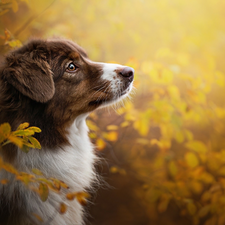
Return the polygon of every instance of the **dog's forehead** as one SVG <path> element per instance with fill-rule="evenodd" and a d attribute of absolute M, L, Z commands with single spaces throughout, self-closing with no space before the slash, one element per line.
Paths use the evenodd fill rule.
<path fill-rule="evenodd" d="M 77 44 L 71 41 L 67 40 L 66 41 L 62 40 L 50 40 L 49 43 L 51 44 L 52 50 L 57 52 L 58 51 L 63 52 L 70 57 L 75 58 L 79 57 L 79 55 L 86 58 L 88 57 L 86 51 L 81 47 Z"/>

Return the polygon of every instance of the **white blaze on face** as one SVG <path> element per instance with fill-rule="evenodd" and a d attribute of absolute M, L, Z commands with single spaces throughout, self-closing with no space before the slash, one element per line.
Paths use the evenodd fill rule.
<path fill-rule="evenodd" d="M 116 97 L 118 92 L 119 92 L 123 81 L 122 81 L 120 76 L 119 75 L 116 71 L 117 70 L 121 70 L 126 66 L 124 66 L 117 64 L 107 63 L 103 63 L 103 70 L 102 79 L 110 82 L 110 86 L 111 90 L 115 97 Z"/>

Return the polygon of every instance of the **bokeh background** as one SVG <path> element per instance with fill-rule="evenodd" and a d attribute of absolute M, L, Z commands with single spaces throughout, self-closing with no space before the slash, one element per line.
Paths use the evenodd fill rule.
<path fill-rule="evenodd" d="M 225 225 L 225 101 L 225 0 L 60 0 L 0 0 L 0 60 L 9 50 L 19 46 L 32 37 L 46 38 L 56 36 L 68 38 L 76 42 L 86 49 L 90 58 L 96 61 L 115 62 L 133 67 L 135 71 L 134 91 L 131 99 L 111 109 L 100 110 L 90 115 L 88 123 L 91 130 L 90 137 L 97 146 L 96 152 L 102 159 L 97 168 L 102 178 L 101 186 L 96 188 L 96 193 L 92 195 L 91 203 L 87 206 L 88 215 L 86 224 L 94 225 Z"/>

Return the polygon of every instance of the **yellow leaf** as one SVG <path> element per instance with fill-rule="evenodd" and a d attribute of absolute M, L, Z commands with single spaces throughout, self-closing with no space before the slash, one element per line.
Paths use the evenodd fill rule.
<path fill-rule="evenodd" d="M 204 206 L 200 209 L 198 214 L 200 218 L 205 217 L 209 212 L 211 208 L 211 205 L 206 205 Z"/>
<path fill-rule="evenodd" d="M 16 145 L 20 148 L 24 147 L 23 146 L 23 140 L 22 139 L 12 135 L 9 135 L 8 139 L 11 140 L 9 141 Z"/>
<path fill-rule="evenodd" d="M 106 137 L 105 138 L 110 141 L 116 141 L 118 138 L 118 133 L 114 131 L 107 133 Z"/>
<path fill-rule="evenodd" d="M 170 201 L 170 197 L 164 194 L 163 194 L 160 199 L 160 201 L 158 205 L 158 207 L 157 207 L 159 212 L 162 213 L 166 211 L 169 203 Z"/>
<path fill-rule="evenodd" d="M 125 113 L 125 108 L 120 108 L 116 110 L 116 111 L 118 115 L 123 115 L 121 114 Z"/>
<path fill-rule="evenodd" d="M 7 172 L 17 175 L 19 174 L 18 171 L 10 164 L 6 163 L 2 165 L 2 168 L 6 170 Z"/>
<path fill-rule="evenodd" d="M 16 179 L 21 181 L 22 182 L 26 185 L 30 184 L 29 183 L 34 181 L 33 177 L 34 178 L 35 177 L 31 174 L 29 174 L 21 172 L 20 175 L 18 175 L 17 174 Z"/>
<path fill-rule="evenodd" d="M 18 11 L 18 2 L 17 4 L 16 0 L 12 0 L 12 9 L 14 13 Z"/>
<path fill-rule="evenodd" d="M 175 136 L 175 138 L 178 143 L 182 143 L 184 140 L 184 136 L 182 132 L 180 131 L 181 132 L 177 132 Z"/>
<path fill-rule="evenodd" d="M 136 142 L 143 145 L 146 145 L 150 143 L 148 139 L 142 138 L 138 138 L 137 137 Z"/>
<path fill-rule="evenodd" d="M 199 179 L 204 182 L 204 183 L 209 184 L 213 183 L 215 181 L 214 177 L 210 174 L 206 172 L 205 172 L 203 173 L 202 173 Z"/>
<path fill-rule="evenodd" d="M 9 9 L 5 9 L 0 12 L 0 16 L 4 15 L 5 14 L 9 11 Z"/>
<path fill-rule="evenodd" d="M 92 132 L 90 132 L 89 135 L 90 138 L 93 139 L 97 138 L 97 137 L 96 133 Z"/>
<path fill-rule="evenodd" d="M 76 193 L 76 198 L 78 202 L 82 205 L 86 205 L 87 203 L 87 199 L 91 197 L 90 196 L 88 193 L 84 192 L 80 192 Z"/>
<path fill-rule="evenodd" d="M 90 130 L 94 131 L 98 131 L 99 129 L 92 121 L 88 120 L 87 121 L 87 126 L 88 126 Z"/>
<path fill-rule="evenodd" d="M 35 126 L 31 127 L 30 127 L 25 130 L 27 130 L 32 131 L 36 133 L 40 133 L 41 131 L 41 129 L 37 127 L 33 127 Z"/>
<path fill-rule="evenodd" d="M 178 88 L 174 85 L 170 85 L 167 89 L 169 94 L 172 99 L 179 100 L 180 98 L 180 93 Z"/>
<path fill-rule="evenodd" d="M 210 200 L 212 195 L 211 196 L 211 192 L 207 191 L 205 191 L 201 197 L 201 200 L 204 202 L 206 202 Z"/>
<path fill-rule="evenodd" d="M 142 69 L 143 73 L 148 74 L 150 73 L 153 67 L 152 63 L 148 61 L 144 61 L 141 65 L 141 71 Z"/>
<path fill-rule="evenodd" d="M 199 161 L 195 154 L 191 152 L 189 152 L 185 154 L 185 158 L 186 162 L 187 163 L 189 167 L 193 168 L 199 165 Z"/>
<path fill-rule="evenodd" d="M 4 136 L 4 138 L 8 138 L 9 134 L 10 136 L 11 130 L 11 125 L 10 127 L 9 123 L 4 123 L 0 125 L 0 134 Z"/>
<path fill-rule="evenodd" d="M 217 173 L 220 175 L 225 176 L 225 166 L 222 166 L 218 171 Z"/>
<path fill-rule="evenodd" d="M 113 166 L 110 168 L 110 172 L 113 173 L 117 173 L 119 171 L 118 167 Z"/>
<path fill-rule="evenodd" d="M 75 200 L 73 199 L 77 196 L 73 193 L 67 193 L 66 198 L 69 200 Z"/>
<path fill-rule="evenodd" d="M 40 183 L 39 186 L 39 194 L 42 201 L 45 202 L 47 199 L 49 194 L 49 190 L 47 184 L 43 183 Z"/>
<path fill-rule="evenodd" d="M 115 166 L 111 166 L 113 167 L 110 167 L 110 172 L 116 174 L 114 173 L 118 173 L 122 175 L 126 175 L 126 171 L 123 169 L 119 168 Z"/>
<path fill-rule="evenodd" d="M 32 171 L 34 174 L 39 175 L 43 175 L 43 174 L 39 169 L 33 168 Z"/>
<path fill-rule="evenodd" d="M 193 140 L 193 136 L 192 132 L 188 130 L 184 130 L 185 135 L 188 141 L 192 141 Z"/>
<path fill-rule="evenodd" d="M 203 142 L 194 140 L 192 141 L 190 141 L 185 144 L 185 148 L 186 147 L 191 150 L 193 150 L 199 153 L 205 153 L 207 152 L 207 148 L 205 144 Z"/>
<path fill-rule="evenodd" d="M 191 189 L 194 193 L 199 194 L 202 192 L 203 188 L 203 187 L 202 183 L 201 183 L 197 181 L 191 181 L 190 184 Z"/>
<path fill-rule="evenodd" d="M 178 169 L 174 161 L 169 162 L 169 166 L 168 164 L 170 174 L 174 177 L 175 176 L 177 175 L 178 171 Z"/>
<path fill-rule="evenodd" d="M 145 136 L 147 135 L 150 127 L 149 124 L 150 123 L 149 120 L 148 116 L 144 114 L 142 115 L 141 115 L 140 119 L 136 120 L 134 123 L 134 125 L 133 125 L 136 130 L 139 130 L 137 131 L 141 134 L 139 135 Z"/>
<path fill-rule="evenodd" d="M 41 149 L 41 146 L 39 142 L 36 138 L 32 137 L 28 137 L 29 142 L 30 141 L 33 146 L 33 148 Z"/>
<path fill-rule="evenodd" d="M 17 129 L 18 130 L 22 130 L 28 127 L 29 127 L 29 123 L 25 122 L 25 123 L 20 124 Z"/>
<path fill-rule="evenodd" d="M 25 129 L 23 130 L 18 130 L 13 132 L 14 135 L 17 136 L 29 136 L 34 135 L 35 132 L 33 130 Z"/>
<path fill-rule="evenodd" d="M 159 143 L 159 140 L 155 139 L 152 139 L 150 142 L 151 145 L 159 145 L 160 141 Z"/>
<path fill-rule="evenodd" d="M 9 41 L 8 44 L 11 48 L 14 48 L 19 47 L 23 44 L 18 40 L 11 40 L 13 41 Z"/>
<path fill-rule="evenodd" d="M 31 214 L 40 222 L 43 222 L 43 220 L 38 214 L 34 213 Z"/>
<path fill-rule="evenodd" d="M 118 126 L 116 125 L 108 125 L 107 128 L 107 130 L 118 130 Z"/>
<path fill-rule="evenodd" d="M 189 214 L 193 216 L 197 211 L 197 208 L 195 204 L 191 202 L 187 204 L 187 207 Z"/>
<path fill-rule="evenodd" d="M 131 124 L 127 121 L 124 121 L 123 124 L 122 122 L 120 126 L 122 127 L 126 127 L 130 125 Z"/>
<path fill-rule="evenodd" d="M 67 211 L 67 205 L 64 203 L 60 203 L 60 207 L 59 211 L 62 215 L 63 214 Z"/>
<path fill-rule="evenodd" d="M 10 181 L 7 179 L 2 179 L 1 181 L 1 185 L 2 183 L 3 185 L 8 183 Z"/>
<path fill-rule="evenodd" d="M 66 188 L 64 189 L 69 189 L 69 187 L 65 182 L 61 181 L 60 182 L 61 187 Z"/>
<path fill-rule="evenodd" d="M 102 150 L 106 147 L 106 143 L 100 138 L 99 137 L 96 141 L 96 145 L 98 150 Z"/>

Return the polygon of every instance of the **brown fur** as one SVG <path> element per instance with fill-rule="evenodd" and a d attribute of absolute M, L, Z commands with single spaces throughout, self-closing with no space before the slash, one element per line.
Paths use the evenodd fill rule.
<path fill-rule="evenodd" d="M 95 63 L 89 60 L 86 53 L 81 47 L 70 41 L 58 39 L 51 40 L 33 40 L 22 47 L 9 53 L 0 69 L 0 124 L 8 122 L 14 131 L 22 122 L 27 122 L 32 126 L 37 126 L 43 131 L 35 136 L 41 144 L 42 148 L 40 151 L 60 151 L 61 146 L 70 145 L 67 130 L 79 115 L 90 112 L 97 108 L 105 101 L 109 101 L 113 99 L 113 93 L 110 89 L 110 81 L 106 79 L 101 79 L 103 72 L 103 67 L 101 63 Z M 9 202 L 6 197 L 7 188 L 3 187 L 0 196 L 0 224 L 24 225 L 24 221 L 31 220 L 23 207 L 23 199 L 21 192 L 15 188 L 14 195 Z M 121 82 L 118 98 L 122 96 L 133 80 L 133 69 L 116 65 L 116 69 L 113 71 L 117 77 Z M 16 159 L 18 152 L 17 148 L 11 144 L 3 147 L 0 152 L 5 161 L 12 163 L 17 162 Z M 74 72 L 69 71 L 67 65 L 72 62 L 78 67 Z M 31 225 L 29 221 L 25 225 Z"/>

